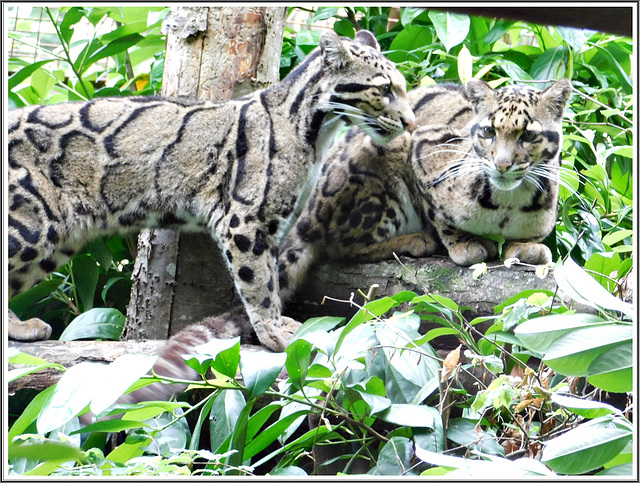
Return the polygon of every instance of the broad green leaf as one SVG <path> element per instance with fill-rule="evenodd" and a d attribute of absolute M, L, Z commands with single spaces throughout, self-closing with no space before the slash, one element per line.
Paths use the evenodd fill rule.
<path fill-rule="evenodd" d="M 15 437 L 25 432 L 38 417 L 42 409 L 51 397 L 56 388 L 55 384 L 47 388 L 34 396 L 22 413 L 15 421 L 9 430 L 7 440 L 10 444 Z"/>
<path fill-rule="evenodd" d="M 426 53 L 420 48 L 433 42 L 432 34 L 428 27 L 417 24 L 413 24 L 401 30 L 393 40 L 390 46 L 390 50 L 386 53 L 386 57 L 391 61 L 396 63 L 410 61 L 417 62 L 421 61 L 426 57 Z"/>
<path fill-rule="evenodd" d="M 48 296 L 58 288 L 64 281 L 60 276 L 44 281 L 26 291 L 16 295 L 9 300 L 9 309 L 13 311 L 18 317 L 22 317 L 30 307 L 34 305 L 39 301 Z"/>
<path fill-rule="evenodd" d="M 600 467 L 619 454 L 632 438 L 632 432 L 629 428 L 616 426 L 597 420 L 591 420 L 592 424 L 586 423 L 558 437 L 551 440 L 545 445 L 541 461 L 553 470 L 563 474 L 574 475 L 586 473 Z"/>
<path fill-rule="evenodd" d="M 338 353 L 340 348 L 348 334 L 363 323 L 375 317 L 378 317 L 384 314 L 392 308 L 398 305 L 397 301 L 390 297 L 385 297 L 370 302 L 364 305 L 363 308 L 358 311 L 344 328 L 339 337 L 334 351 L 334 355 Z"/>
<path fill-rule="evenodd" d="M 271 472 L 267 473 L 267 476 L 273 476 L 280 477 L 284 476 L 289 477 L 307 477 L 308 475 L 302 468 L 295 466 L 286 466 L 288 467 L 278 468 Z"/>
<path fill-rule="evenodd" d="M 511 28 L 516 22 L 506 20 L 498 19 L 484 39 L 484 44 L 492 44 L 501 39 Z"/>
<path fill-rule="evenodd" d="M 54 58 L 33 63 L 27 65 L 21 69 L 13 75 L 8 79 L 8 89 L 11 90 L 15 89 L 21 82 L 25 80 L 35 72 L 43 66 L 51 62 L 57 60 Z"/>
<path fill-rule="evenodd" d="M 71 269 L 77 295 L 82 311 L 85 312 L 93 308 L 94 298 L 99 275 L 99 270 L 95 260 L 88 255 L 84 254 L 75 257 L 72 262 Z"/>
<path fill-rule="evenodd" d="M 569 52 L 567 46 L 559 46 L 547 50 L 535 61 L 530 71 L 531 76 L 537 80 L 547 80 L 551 81 L 565 77 L 566 70 L 565 59 L 569 56 Z M 538 86 L 543 89 L 551 85 L 551 82 Z"/>
<path fill-rule="evenodd" d="M 91 409 L 95 414 L 99 414 L 112 404 L 138 379 L 149 372 L 158 357 L 138 354 L 124 354 L 116 359 L 103 370 L 101 374 L 101 391 L 92 398 L 91 405 Z"/>
<path fill-rule="evenodd" d="M 588 368 L 587 379 L 589 383 L 605 391 L 620 393 L 633 391 L 633 352 L 632 339 L 619 344 L 617 344 L 607 350 L 594 359 Z"/>
<path fill-rule="evenodd" d="M 410 25 L 414 19 L 425 11 L 425 8 L 421 7 L 404 7 L 401 12 L 401 16 L 400 20 L 404 28 Z"/>
<path fill-rule="evenodd" d="M 109 249 L 103 238 L 97 238 L 89 242 L 88 242 L 85 248 L 89 253 L 99 264 L 106 272 L 110 267 L 113 260 L 113 253 Z"/>
<path fill-rule="evenodd" d="M 142 455 L 144 451 L 143 447 L 147 446 L 151 441 L 149 437 L 138 435 L 127 435 L 125 442 L 117 447 L 106 456 L 106 460 L 116 463 L 120 463 L 124 464 L 134 458 Z"/>
<path fill-rule="evenodd" d="M 585 327 L 606 326 L 610 325 L 611 323 L 595 315 L 591 314 L 575 313 L 577 314 L 558 314 L 541 317 L 524 322 L 515 328 L 514 332 L 526 348 L 539 353 L 545 353 L 549 348 L 553 342 L 565 334 L 574 330 Z"/>
<path fill-rule="evenodd" d="M 262 431 L 250 441 L 246 442 L 246 447 L 244 451 L 245 459 L 249 459 L 262 451 L 278 439 L 279 436 L 293 423 L 300 417 L 310 414 L 311 409 L 293 412 L 282 419 L 282 417 L 277 421 Z"/>
<path fill-rule="evenodd" d="M 490 432 L 486 432 L 477 428 L 477 422 L 468 419 L 458 418 L 454 418 L 449 421 L 447 429 L 447 438 L 456 443 L 471 449 L 477 446 L 478 450 L 485 454 L 493 454 L 505 456 L 504 448 L 498 442 L 495 435 Z"/>
<path fill-rule="evenodd" d="M 148 427 L 150 426 L 142 421 L 132 420 L 112 419 L 110 420 L 105 420 L 96 422 L 85 427 L 72 432 L 71 434 L 77 434 L 98 432 L 111 433 L 115 433 L 133 428 Z"/>
<path fill-rule="evenodd" d="M 439 387 L 439 376 L 437 375 L 430 379 L 427 383 L 423 385 L 419 392 L 416 394 L 410 404 L 420 404 L 429 396 Z"/>
<path fill-rule="evenodd" d="M 38 416 L 37 421 L 38 434 L 44 434 L 62 426 L 82 411 L 91 401 L 95 394 L 101 390 L 100 383 L 103 373 L 106 369 L 106 365 L 88 362 L 82 362 L 71 367 L 65 372 L 55 386 L 54 390 Z"/>
<path fill-rule="evenodd" d="M 610 414 L 621 414 L 621 411 L 614 407 L 608 404 L 591 400 L 587 400 L 555 393 L 551 395 L 551 401 L 561 406 L 578 415 L 588 419 L 592 419 Z"/>
<path fill-rule="evenodd" d="M 577 302 L 582 303 L 595 308 L 619 311 L 631 318 L 635 315 L 632 304 L 624 302 L 611 294 L 569 257 L 564 263 L 561 260 L 557 262 L 554 271 L 554 275 L 559 288 L 567 295 Z"/>
<path fill-rule="evenodd" d="M 584 29 L 579 29 L 570 27 L 556 26 L 555 28 L 556 30 L 567 44 L 569 44 L 576 54 L 577 54 L 590 37 L 592 35 L 588 35 Z"/>
<path fill-rule="evenodd" d="M 323 317 L 319 317 L 311 318 L 304 322 L 294 335 L 295 339 L 300 338 L 304 338 L 318 331 L 325 331 L 327 332 L 335 328 L 338 324 L 342 323 L 345 319 L 344 317 L 333 317 L 325 316 Z"/>
<path fill-rule="evenodd" d="M 408 404 L 392 404 L 390 407 L 379 414 L 381 420 L 401 426 L 434 428 L 434 419 L 440 417 L 438 410 L 429 406 Z"/>
<path fill-rule="evenodd" d="M 261 429 L 274 412 L 282 408 L 282 403 L 276 401 L 262 408 L 252 415 L 249 420 L 247 430 L 247 440 L 252 440 L 255 436 Z"/>
<path fill-rule="evenodd" d="M 422 461 L 445 468 L 452 468 L 456 470 L 446 474 L 451 475 L 458 479 L 464 479 L 468 481 L 471 478 L 491 480 L 495 480 L 496 475 L 509 475 L 510 480 L 517 477 L 538 478 L 542 476 L 552 476 L 553 474 L 550 470 L 537 460 L 530 458 L 520 458 L 514 461 L 511 461 L 504 458 L 494 457 L 491 461 L 481 460 L 473 460 L 469 458 L 465 458 L 447 455 L 442 453 L 429 451 L 416 446 L 415 454 Z"/>
<path fill-rule="evenodd" d="M 627 238 L 632 237 L 634 233 L 633 230 L 625 229 L 613 232 L 610 232 L 602 238 L 602 242 L 610 246 L 614 245 L 619 242 Z"/>
<path fill-rule="evenodd" d="M 210 367 L 230 378 L 235 378 L 237 373 L 240 355 L 240 336 L 228 339 L 213 339 L 204 344 L 196 346 L 195 349 L 201 357 L 193 355 L 189 358 L 190 360 L 197 359 L 200 363 L 200 368 L 196 368 L 190 365 L 192 367 L 201 374 L 206 373 L 206 370 Z M 197 365 L 195 361 L 192 362 Z"/>
<path fill-rule="evenodd" d="M 391 406 L 391 401 L 385 397 L 378 395 L 374 394 L 370 394 L 366 391 L 355 388 L 358 393 L 367 404 L 369 406 L 371 415 L 378 413 L 385 410 Z"/>
<path fill-rule="evenodd" d="M 378 474 L 388 476 L 401 476 L 408 472 L 412 466 L 411 461 L 413 454 L 413 444 L 409 439 L 402 437 L 392 437 L 385 445 L 380 452 L 376 465 Z"/>
<path fill-rule="evenodd" d="M 44 439 L 29 438 L 31 439 L 24 441 L 17 440 L 9 444 L 8 451 L 9 458 L 25 458 L 42 461 L 75 461 L 81 463 L 85 461 L 86 457 L 85 453 L 69 443 Z"/>
<path fill-rule="evenodd" d="M 295 387 L 302 388 L 306 379 L 308 369 L 310 365 L 311 355 L 313 348 L 312 344 L 303 339 L 297 339 L 290 344 L 286 349 L 287 358 L 285 363 L 287 371 L 291 380 Z"/>
<path fill-rule="evenodd" d="M 76 317 L 67 327 L 60 336 L 60 341 L 69 341 L 83 339 L 100 339 L 119 340 L 123 330 L 126 317 L 118 310 L 114 308 L 94 308 Z"/>
<path fill-rule="evenodd" d="M 97 61 L 106 57 L 112 56 L 125 51 L 142 40 L 143 40 L 143 37 L 137 33 L 133 33 L 119 38 L 99 49 L 84 63 L 83 67 L 85 69 Z"/>
<path fill-rule="evenodd" d="M 283 368 L 287 357 L 286 353 L 256 352 L 250 352 L 246 351 L 241 354 L 240 361 L 240 370 L 243 378 L 243 382 L 249 393 L 247 397 L 251 399 L 264 393 L 271 386 L 278 376 Z"/>
<path fill-rule="evenodd" d="M 214 453 L 218 451 L 222 444 L 234 431 L 238 423 L 239 417 L 246 406 L 246 402 L 241 392 L 234 390 L 221 391 L 216 397 L 211 408 L 209 417 L 210 439 L 211 448 Z"/>
<path fill-rule="evenodd" d="M 571 376 L 584 376 L 589 374 L 589 367 L 598 357 L 612 347 L 620 347 L 622 343 L 630 342 L 633 336 L 633 328 L 617 325 L 611 325 L 578 329 L 570 332 L 553 342 L 543 357 L 546 364 L 560 374 Z M 625 364 L 623 367 L 627 367 L 628 362 L 624 360 Z"/>
<path fill-rule="evenodd" d="M 610 467 L 597 473 L 596 472 L 596 476 L 605 477 L 626 476 L 631 477 L 634 473 L 635 464 L 631 462 Z"/>
<path fill-rule="evenodd" d="M 470 22 L 468 15 L 455 13 L 431 10 L 428 14 L 433 23 L 437 33 L 438 37 L 444 45 L 447 52 L 453 47 L 463 42 L 469 32 Z"/>
<path fill-rule="evenodd" d="M 80 7 L 71 7 L 65 14 L 59 26 L 60 33 L 63 41 L 67 44 L 69 43 L 73 35 L 74 31 L 72 27 L 81 21 L 85 16 L 85 12 L 84 8 Z"/>
<path fill-rule="evenodd" d="M 255 400 L 250 400 L 242 409 L 239 414 L 235 425 L 231 434 L 231 441 L 229 447 L 230 450 L 234 450 L 236 451 L 227 458 L 228 464 L 232 466 L 240 466 L 244 460 L 250 458 L 250 456 L 246 455 L 246 438 L 247 426 L 250 412 L 254 404 Z"/>

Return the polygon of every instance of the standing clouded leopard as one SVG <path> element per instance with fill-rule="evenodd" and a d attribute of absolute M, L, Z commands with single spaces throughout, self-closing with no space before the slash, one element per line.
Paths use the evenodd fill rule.
<path fill-rule="evenodd" d="M 19 109 L 9 113 L 9 290 L 14 294 L 38 282 L 69 258 L 89 240 L 101 234 L 133 228 L 167 226 L 209 231 L 221 248 L 260 342 L 273 350 L 283 350 L 298 323 L 281 315 L 276 262 L 278 246 L 304 187 L 316 163 L 320 162 L 342 119 L 353 122 L 383 145 L 414 125 L 415 118 L 405 98 L 405 80 L 389 60 L 382 56 L 374 36 L 363 30 L 352 40 L 339 38 L 333 31 L 322 34 L 319 46 L 278 85 L 237 100 L 222 103 L 160 98 L 109 98 Z M 49 334 L 35 334 L 12 317 L 10 337 L 26 340 Z"/>
<path fill-rule="evenodd" d="M 508 86 L 495 91 L 482 81 L 472 80 L 465 86 L 450 84 L 414 89 L 407 96 L 419 126 L 411 136 L 404 134 L 385 146 L 378 145 L 355 126 L 327 152 L 321 176 L 295 225 L 282 244 L 279 262 L 281 296 L 285 302 L 292 296 L 315 262 L 327 259 L 369 262 L 392 258 L 393 253 L 421 257 L 435 253 L 440 240 L 456 263 L 463 265 L 477 263 L 497 254 L 496 243 L 481 236 L 502 234 L 506 240 L 504 257 L 516 257 L 527 263 L 545 263 L 551 260 L 550 250 L 539 242 L 553 229 L 556 219 L 557 183 L 562 142 L 562 114 L 571 90 L 571 83 L 565 78 L 543 91 L 522 86 Z M 248 337 L 247 319 L 239 310 L 208 318 L 179 332 L 164 347 L 154 369 L 155 373 L 184 379 L 197 378 L 197 374 L 183 363 L 181 354 L 194 353 L 194 346 L 213 338 Z M 155 384 L 123 397 L 121 403 L 167 397 L 180 389 L 175 386 Z"/>
<path fill-rule="evenodd" d="M 507 240 L 502 251 L 505 258 L 516 257 L 525 263 L 541 264 L 551 261 L 551 252 L 540 241 L 553 229 L 556 220 L 558 176 L 562 143 L 562 115 L 571 90 L 570 82 L 564 78 L 544 91 L 524 86 L 508 86 L 494 91 L 485 82 L 473 79 L 464 87 L 452 84 L 414 89 L 407 94 L 419 127 L 410 135 L 403 135 L 384 147 L 374 143 L 354 127 L 328 151 L 321 177 L 296 225 L 284 242 L 279 260 L 282 296 L 286 299 L 291 296 L 313 263 L 320 258 L 365 261 L 374 261 L 392 258 L 392 254 L 418 256 L 432 255 L 441 241 L 455 263 L 466 266 L 497 256 L 497 243 L 482 236 L 501 235 Z"/>

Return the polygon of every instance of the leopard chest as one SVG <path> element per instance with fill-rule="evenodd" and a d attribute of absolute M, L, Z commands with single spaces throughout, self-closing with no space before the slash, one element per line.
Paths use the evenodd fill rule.
<path fill-rule="evenodd" d="M 454 181 L 442 183 L 437 192 L 433 193 L 433 207 L 436 217 L 445 224 L 479 236 L 494 235 L 501 235 L 508 239 L 524 239 L 545 237 L 555 225 L 556 215 L 555 197 L 547 193 L 538 193 L 533 189 L 526 186 L 510 191 L 491 190 L 481 191 L 473 183 L 463 184 L 458 178 L 458 184 Z"/>

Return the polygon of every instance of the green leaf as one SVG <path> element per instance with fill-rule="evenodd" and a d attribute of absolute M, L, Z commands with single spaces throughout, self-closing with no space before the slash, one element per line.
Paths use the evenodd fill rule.
<path fill-rule="evenodd" d="M 91 65 L 103 58 L 115 55 L 128 49 L 139 42 L 144 39 L 139 33 L 133 33 L 119 38 L 97 50 L 83 65 L 84 70 Z"/>
<path fill-rule="evenodd" d="M 391 401 L 385 397 L 378 395 L 374 394 L 370 394 L 364 390 L 354 388 L 355 390 L 369 406 L 371 415 L 378 413 L 385 410 L 391 406 Z"/>
<path fill-rule="evenodd" d="M 486 432 L 481 429 L 477 429 L 477 421 L 461 418 L 454 418 L 449 421 L 447 429 L 447 438 L 459 445 L 472 449 L 475 447 L 484 454 L 492 454 L 505 456 L 504 448 L 500 445 L 492 431 Z"/>
<path fill-rule="evenodd" d="M 37 418 L 42 409 L 51 397 L 56 388 L 55 384 L 47 388 L 34 396 L 22 413 L 9 429 L 7 441 L 11 443 L 15 437 L 25 432 Z"/>
<path fill-rule="evenodd" d="M 511 28 L 516 22 L 498 19 L 484 39 L 484 44 L 492 44 L 501 39 Z"/>
<path fill-rule="evenodd" d="M 106 456 L 106 459 L 111 462 L 116 463 L 124 464 L 132 459 L 142 455 L 144 451 L 143 448 L 151 442 L 151 439 L 145 436 L 137 435 L 127 435 L 125 442 L 117 447 Z"/>
<path fill-rule="evenodd" d="M 42 282 L 28 290 L 13 297 L 9 300 L 9 307 L 17 316 L 22 318 L 28 310 L 32 306 L 55 291 L 64 281 L 64 278 L 56 277 Z"/>
<path fill-rule="evenodd" d="M 556 26 L 555 28 L 556 30 L 567 44 L 569 44 L 576 54 L 579 52 L 582 47 L 587 41 L 589 37 L 585 33 L 585 29 L 579 29 L 570 27 Z"/>
<path fill-rule="evenodd" d="M 114 308 L 94 308 L 78 316 L 69 324 L 60 337 L 60 341 L 69 341 L 83 339 L 98 339 L 119 340 L 123 330 L 126 318 L 120 311 Z"/>
<path fill-rule="evenodd" d="M 530 73 L 533 78 L 539 80 L 550 80 L 559 79 L 564 77 L 566 72 L 565 58 L 568 57 L 569 53 L 567 46 L 559 46 L 547 50 L 535 61 L 531 68 Z M 539 86 L 543 89 L 551 85 L 551 81 Z"/>
<path fill-rule="evenodd" d="M 413 443 L 408 439 L 404 437 L 392 437 L 380 451 L 376 467 L 378 474 L 387 476 L 400 476 L 405 475 L 412 466 L 411 461 L 413 454 Z"/>
<path fill-rule="evenodd" d="M 400 20 L 402 25 L 406 28 L 406 27 L 410 26 L 414 19 L 424 12 L 425 12 L 425 8 L 421 7 L 406 7 L 402 8 Z"/>
<path fill-rule="evenodd" d="M 85 461 L 86 457 L 85 453 L 69 443 L 66 442 L 32 438 L 26 441 L 15 441 L 9 444 L 8 451 L 9 458 L 25 458 L 40 461 L 57 461 L 61 462 L 70 461 L 75 461 L 81 463 Z"/>
<path fill-rule="evenodd" d="M 220 391 L 213 402 L 209 417 L 210 439 L 210 445 L 211 449 L 214 453 L 218 451 L 227 438 L 234 432 L 240 417 L 247 404 L 241 392 L 234 390 L 227 390 L 225 391 Z"/>
<path fill-rule="evenodd" d="M 92 399 L 90 408 L 95 414 L 99 414 L 110 406 L 136 381 L 144 375 L 148 373 L 155 363 L 157 356 L 152 356 L 140 354 L 124 354 L 116 359 L 103 370 L 101 374 L 101 390 Z"/>
<path fill-rule="evenodd" d="M 62 20 L 59 25 L 61 40 L 68 45 L 73 35 L 74 31 L 71 27 L 75 25 L 81 21 L 86 15 L 86 11 L 81 7 L 71 7 L 64 15 Z"/>
<path fill-rule="evenodd" d="M 280 419 L 262 431 L 254 438 L 247 442 L 244 452 L 245 459 L 249 459 L 265 449 L 275 441 L 284 433 L 286 429 L 300 417 L 307 415 L 312 411 L 309 409 L 294 412 Z"/>
<path fill-rule="evenodd" d="M 345 339 L 349 333 L 365 322 L 377 316 L 381 316 L 390 309 L 398 305 L 398 302 L 390 297 L 385 297 L 370 302 L 364 305 L 352 318 L 342 331 L 339 337 L 334 350 L 334 355 L 337 354 Z"/>
<path fill-rule="evenodd" d="M 437 33 L 438 37 L 444 45 L 447 52 L 453 47 L 463 42 L 469 33 L 470 21 L 468 15 L 462 14 L 430 10 L 428 14 L 433 23 Z"/>
<path fill-rule="evenodd" d="M 297 339 L 290 344 L 286 349 L 287 358 L 285 364 L 288 373 L 293 385 L 297 388 L 302 388 L 305 382 L 311 358 L 311 353 L 313 349 L 313 345 L 305 340 L 301 339 Z"/>
<path fill-rule="evenodd" d="M 581 329 L 570 332 L 556 340 L 547 350 L 543 359 L 547 365 L 559 373 L 569 376 L 588 376 L 590 364 L 599 356 L 613 346 L 618 348 L 622 344 L 632 340 L 633 334 L 633 328 L 629 326 L 608 325 Z"/>
<path fill-rule="evenodd" d="M 338 324 L 342 323 L 345 319 L 344 317 L 334 317 L 325 316 L 319 317 L 311 318 L 304 322 L 300 328 L 295 332 L 295 338 L 303 338 L 319 331 L 325 331 L 327 332 L 335 328 Z"/>
<path fill-rule="evenodd" d="M 514 331 L 516 335 L 522 342 L 525 347 L 533 351 L 540 353 L 545 353 L 554 341 L 567 333 L 580 328 L 600 326 L 609 326 L 611 323 L 595 315 L 591 314 L 575 313 L 577 314 L 555 314 L 526 321 L 517 327 Z"/>
<path fill-rule="evenodd" d="M 240 466 L 244 460 L 251 457 L 245 454 L 246 450 L 246 434 L 249 415 L 255 400 L 251 400 L 243 407 L 239 414 L 233 431 L 231 435 L 230 450 L 235 450 L 235 452 L 228 457 L 227 461 L 230 466 Z"/>
<path fill-rule="evenodd" d="M 231 378 L 235 378 L 237 373 L 240 356 L 240 337 L 227 339 L 213 339 L 204 344 L 197 346 L 196 349 L 202 357 L 194 356 L 189 359 L 198 359 L 203 364 L 201 368 L 195 370 L 203 375 L 210 366 L 217 371 Z"/>
<path fill-rule="evenodd" d="M 82 362 L 69 368 L 62 376 L 60 380 L 56 383 L 55 388 L 37 418 L 38 434 L 44 434 L 62 426 L 82 411 L 91 401 L 95 394 L 101 390 L 100 384 L 101 376 L 106 366 L 96 363 Z"/>
<path fill-rule="evenodd" d="M 463 45 L 458 55 L 458 75 L 461 83 L 465 85 L 467 81 L 473 77 L 473 58 L 470 52 L 467 47 Z"/>
<path fill-rule="evenodd" d="M 252 399 L 264 393 L 271 386 L 278 376 L 284 366 L 287 355 L 283 353 L 257 352 L 250 352 L 246 351 L 241 354 L 240 363 L 240 369 L 245 387 L 249 390 L 248 399 Z"/>
<path fill-rule="evenodd" d="M 596 401 L 577 398 L 556 393 L 551 395 L 552 402 L 561 406 L 578 415 L 588 419 L 593 419 L 610 414 L 621 415 L 621 411 L 614 407 L 608 404 Z"/>
<path fill-rule="evenodd" d="M 112 419 L 110 420 L 104 420 L 96 422 L 85 427 L 72 432 L 71 435 L 87 433 L 101 432 L 108 433 L 115 433 L 133 428 L 150 427 L 149 425 L 141 421 L 131 420 Z"/>
<path fill-rule="evenodd" d="M 390 46 L 390 50 L 387 52 L 386 57 L 393 62 L 399 63 L 409 61 L 420 62 L 426 57 L 426 53 L 422 47 L 428 45 L 432 42 L 432 35 L 430 30 L 422 25 L 414 24 L 402 29 L 393 40 Z"/>
<path fill-rule="evenodd" d="M 96 238 L 86 244 L 85 249 L 99 264 L 106 272 L 110 267 L 113 260 L 113 255 L 103 238 Z"/>
<path fill-rule="evenodd" d="M 82 312 L 85 312 L 93 308 L 93 303 L 99 275 L 98 267 L 95 260 L 88 255 L 83 254 L 75 257 L 72 262 L 71 266 L 71 270 L 79 304 Z"/>
<path fill-rule="evenodd" d="M 620 311 L 632 319 L 634 313 L 632 305 L 621 300 L 613 296 L 570 258 L 563 263 L 561 260 L 557 262 L 554 271 L 554 275 L 559 288 L 567 295 L 577 302 L 585 304 L 592 307 Z"/>
<path fill-rule="evenodd" d="M 12 90 L 18 86 L 21 82 L 25 80 L 35 72 L 45 65 L 57 59 L 49 59 L 47 60 L 39 61 L 28 65 L 24 67 L 18 71 L 8 79 L 8 89 Z"/>
<path fill-rule="evenodd" d="M 380 419 L 400 426 L 413 427 L 424 427 L 434 429 L 434 419 L 440 417 L 438 410 L 429 406 L 408 404 L 392 404 L 389 408 L 379 414 Z"/>
<path fill-rule="evenodd" d="M 620 393 L 633 391 L 633 352 L 632 341 L 628 340 L 620 344 L 615 345 L 596 357 L 589 366 L 587 376 L 587 381 L 594 386 L 608 392 L 613 392 Z"/>
<path fill-rule="evenodd" d="M 609 422 L 611 418 L 600 420 L 593 420 L 578 427 L 550 441 L 545 445 L 541 461 L 553 470 L 563 474 L 573 475 L 586 473 L 600 467 L 619 454 L 625 447 L 632 437 L 632 432 L 628 427 L 612 426 Z"/>

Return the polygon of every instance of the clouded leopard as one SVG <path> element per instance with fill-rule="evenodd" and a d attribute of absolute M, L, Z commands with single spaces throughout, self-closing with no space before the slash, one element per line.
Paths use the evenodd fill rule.
<path fill-rule="evenodd" d="M 515 257 L 526 263 L 541 264 L 551 261 L 551 251 L 540 242 L 551 232 L 556 222 L 558 178 L 562 140 L 562 115 L 571 91 L 571 82 L 564 78 L 543 91 L 525 86 L 509 86 L 494 90 L 484 81 L 473 79 L 464 87 L 452 84 L 415 89 L 407 93 L 419 127 L 410 135 L 406 134 L 385 146 L 374 143 L 355 127 L 345 137 L 336 142 L 327 155 L 322 174 L 315 189 L 290 235 L 284 241 L 279 261 L 281 293 L 288 299 L 313 263 L 319 258 L 370 261 L 392 258 L 392 254 L 418 256 L 434 254 L 440 241 L 455 264 L 467 266 L 497 256 L 497 243 L 484 237 L 488 235 L 502 235 L 506 241 L 502 251 L 505 258 Z"/>
<path fill-rule="evenodd" d="M 392 258 L 393 253 L 418 257 L 434 254 L 441 242 L 455 262 L 462 265 L 477 263 L 497 254 L 497 244 L 481 236 L 502 234 L 508 241 L 504 248 L 504 257 L 516 257 L 527 263 L 545 263 L 551 260 L 549 249 L 539 242 L 552 230 L 556 220 L 557 182 L 562 142 L 562 115 L 572 87 L 568 80 L 561 80 L 544 91 L 522 86 L 508 86 L 495 91 L 482 81 L 472 80 L 465 86 L 448 84 L 411 90 L 407 95 L 418 125 L 412 134 L 405 133 L 384 146 L 374 142 L 359 129 L 354 126 L 328 150 L 320 178 L 291 232 L 285 237 L 279 257 L 280 293 L 285 302 L 291 298 L 314 264 L 322 260 L 362 261 L 369 262 Z M 198 375 L 184 364 L 181 354 L 191 353 L 203 340 L 240 336 L 250 342 L 246 316 L 237 310 L 209 318 L 176 334 L 164 347 L 154 369 L 155 373 L 185 379 L 195 379 Z M 125 396 L 121 403 L 168 397 L 181 388 L 156 383 Z"/>
<path fill-rule="evenodd" d="M 8 232 L 10 293 L 16 294 L 43 279 L 91 239 L 105 233 L 143 227 L 177 227 L 184 230 L 207 230 L 222 250 L 260 343 L 274 350 L 283 350 L 298 323 L 281 315 L 276 259 L 279 245 L 304 187 L 314 185 L 308 179 L 343 121 L 355 123 L 382 146 L 414 125 L 415 119 L 406 99 L 405 79 L 381 53 L 373 34 L 361 31 L 354 40 L 342 39 L 332 32 L 323 33 L 318 47 L 277 86 L 225 103 L 151 97 L 108 98 L 18 109 L 9 113 L 9 228 Z M 26 340 L 47 336 L 46 330 L 20 324 L 13 315 L 9 333 L 12 338 Z"/>

